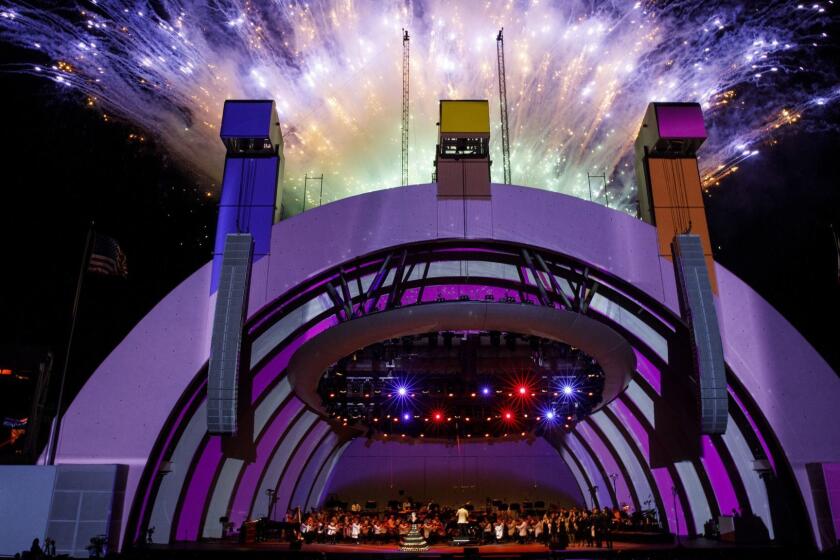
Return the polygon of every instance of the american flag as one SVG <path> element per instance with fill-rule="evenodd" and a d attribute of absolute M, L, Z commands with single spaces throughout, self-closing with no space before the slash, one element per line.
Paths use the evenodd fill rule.
<path fill-rule="evenodd" d="M 88 271 L 91 272 L 111 276 L 115 276 L 126 277 L 128 273 L 126 259 L 125 255 L 117 242 L 113 238 L 95 233 L 93 247 L 89 260 Z"/>

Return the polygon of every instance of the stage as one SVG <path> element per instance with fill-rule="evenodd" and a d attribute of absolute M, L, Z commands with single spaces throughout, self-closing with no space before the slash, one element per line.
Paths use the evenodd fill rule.
<path fill-rule="evenodd" d="M 394 544 L 383 545 L 367 544 L 305 544 L 298 550 L 291 549 L 289 543 L 263 543 L 243 545 L 226 541 L 209 541 L 160 545 L 153 544 L 144 549 L 137 549 L 127 552 L 126 556 L 130 558 L 166 559 L 193 558 L 199 555 L 203 558 L 294 558 L 301 559 L 316 558 L 334 560 L 346 560 L 405 558 L 484 558 L 504 559 L 525 558 L 531 559 L 639 558 L 700 558 L 704 559 L 723 558 L 766 558 L 779 556 L 786 551 L 780 547 L 735 545 L 701 538 L 667 544 L 615 542 L 613 549 L 581 546 L 573 546 L 560 550 L 551 550 L 539 544 L 514 544 L 486 545 L 471 547 L 436 545 L 423 552 L 403 552 Z"/>

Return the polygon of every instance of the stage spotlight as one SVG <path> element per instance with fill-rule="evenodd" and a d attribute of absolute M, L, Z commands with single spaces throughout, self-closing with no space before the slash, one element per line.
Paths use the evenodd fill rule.
<path fill-rule="evenodd" d="M 403 418 L 406 422 L 407 421 L 410 419 L 410 414 L 406 413 L 403 414 Z"/>
<path fill-rule="evenodd" d="M 520 386 L 518 389 L 518 393 L 523 396 L 527 394 L 527 388 L 524 386 Z"/>
<path fill-rule="evenodd" d="M 550 421 L 554 420 L 555 416 L 555 413 L 552 411 L 547 411 L 545 415 L 546 419 Z"/>
<path fill-rule="evenodd" d="M 438 412 L 436 413 L 434 413 L 433 417 L 435 421 L 441 421 L 442 417 L 442 414 Z"/>
<path fill-rule="evenodd" d="M 504 419 L 510 421 L 508 420 L 512 420 L 513 416 L 512 412 L 508 411 L 503 414 Z"/>
<path fill-rule="evenodd" d="M 568 385 L 564 385 L 562 389 L 563 394 L 567 396 L 571 396 L 572 395 L 574 390 L 572 386 Z"/>
<path fill-rule="evenodd" d="M 482 394 L 486 396 L 490 394 L 491 392 L 491 391 L 489 387 L 486 387 L 482 388 Z"/>
<path fill-rule="evenodd" d="M 406 396 L 408 392 L 407 388 L 403 386 L 399 386 L 397 390 L 398 395 L 402 396 Z"/>

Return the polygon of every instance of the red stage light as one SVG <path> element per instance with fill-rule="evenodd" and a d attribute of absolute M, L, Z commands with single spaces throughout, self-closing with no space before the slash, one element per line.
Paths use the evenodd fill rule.
<path fill-rule="evenodd" d="M 527 392 L 527 388 L 524 386 L 520 386 L 518 390 L 519 394 L 524 396 Z"/>
<path fill-rule="evenodd" d="M 435 421 L 440 421 L 442 418 L 442 414 L 440 413 L 435 413 L 434 416 L 433 415 Z"/>
<path fill-rule="evenodd" d="M 512 413 L 508 411 L 503 414 L 505 420 L 510 420 L 513 418 L 513 414 Z"/>

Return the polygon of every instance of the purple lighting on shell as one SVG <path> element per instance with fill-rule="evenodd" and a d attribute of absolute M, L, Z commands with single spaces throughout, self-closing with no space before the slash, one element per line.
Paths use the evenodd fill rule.
<path fill-rule="evenodd" d="M 741 410 L 750 425 L 758 440 L 775 474 L 776 468 L 775 461 L 771 452 L 768 444 L 752 416 L 743 402 L 734 390 L 730 384 L 727 388 L 730 395 Z"/>
<path fill-rule="evenodd" d="M 188 485 L 179 519 L 176 524 L 175 539 L 192 541 L 197 539 L 201 529 L 201 520 L 210 494 L 208 490 L 212 485 L 214 476 L 219 464 L 223 460 L 223 456 L 220 436 L 211 436 L 198 461 Z"/>

